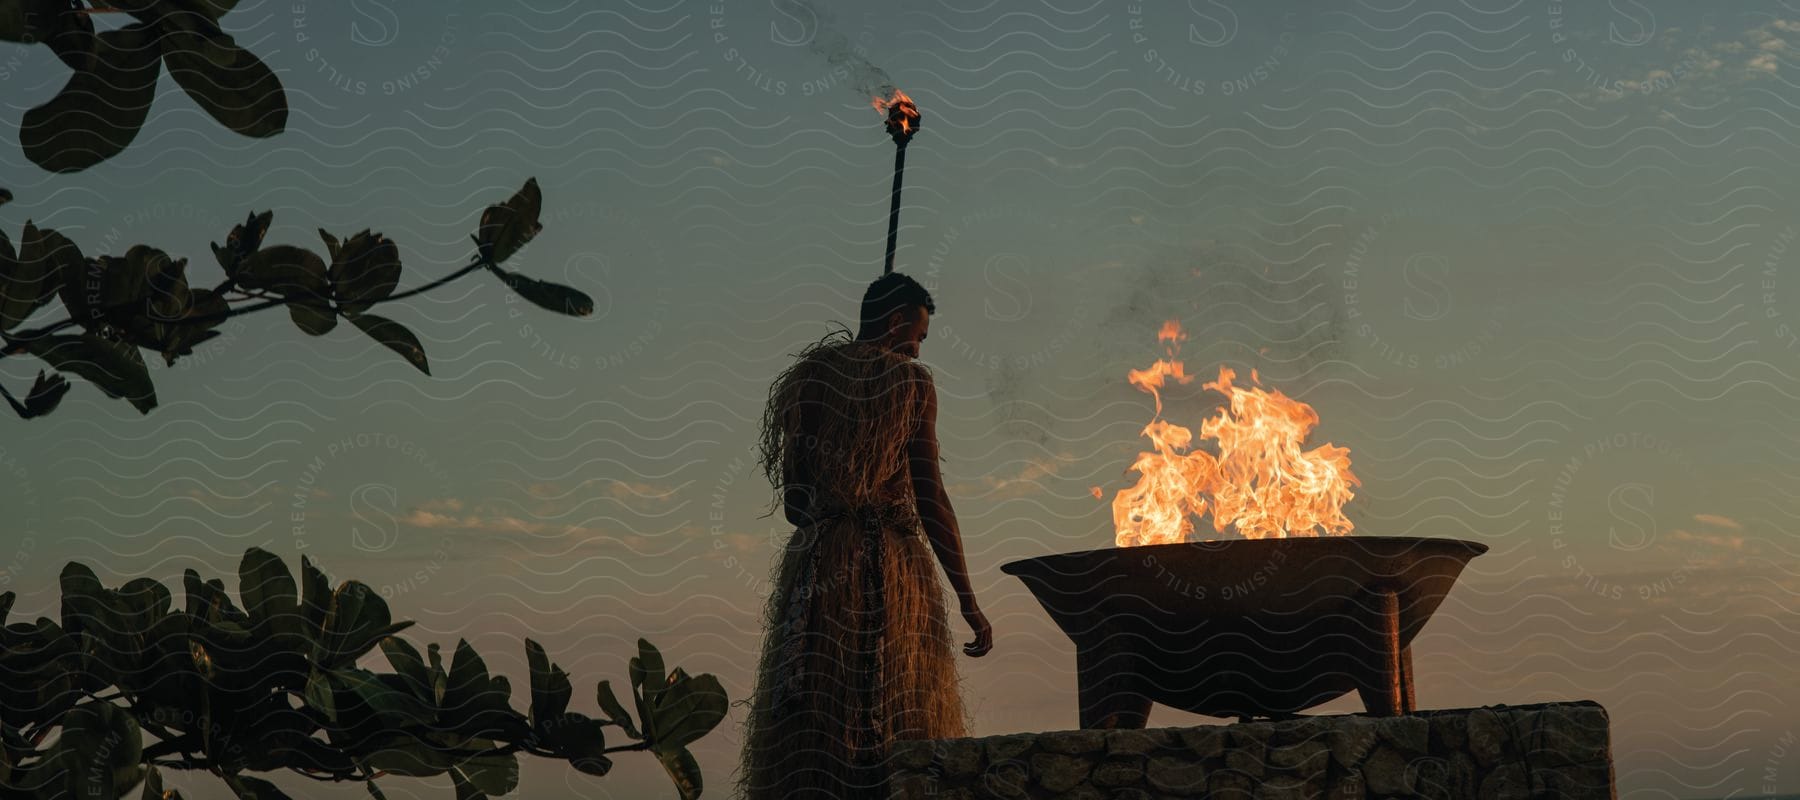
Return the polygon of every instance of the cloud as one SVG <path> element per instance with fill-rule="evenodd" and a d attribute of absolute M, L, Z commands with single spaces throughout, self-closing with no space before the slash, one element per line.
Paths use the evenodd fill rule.
<path fill-rule="evenodd" d="M 1670 532 L 1668 539 L 1675 543 L 1702 547 L 1715 551 L 1726 551 L 1737 552 L 1745 550 L 1746 538 L 1741 535 L 1735 535 L 1708 533 L 1696 533 L 1681 529 L 1675 529 Z"/>
<path fill-rule="evenodd" d="M 1693 520 L 1703 526 L 1697 529 L 1675 528 L 1664 535 L 1657 543 L 1657 550 L 1681 559 L 1683 563 L 1696 568 L 1731 569 L 1753 568 L 1761 565 L 1767 558 L 1765 543 L 1744 534 L 1745 526 L 1734 518 L 1717 514 L 1702 513 L 1693 515 Z"/>
<path fill-rule="evenodd" d="M 1061 467 L 1076 460 L 1072 454 L 1059 453 L 1052 456 L 1028 458 L 1016 474 L 998 476 L 990 474 L 981 477 L 978 484 L 964 484 L 953 489 L 960 494 L 980 495 L 985 498 L 1006 499 L 1022 497 L 1047 491 L 1046 480 L 1057 477 Z"/>
<path fill-rule="evenodd" d="M 542 481 L 523 486 L 528 499 L 524 502 L 508 503 L 513 508 L 501 513 L 519 513 L 538 518 L 558 518 L 577 513 L 590 514 L 616 514 L 618 508 L 639 516 L 662 516 L 675 506 L 681 486 L 645 481 L 590 478 L 585 480 L 570 482 Z"/>
<path fill-rule="evenodd" d="M 619 500 L 630 502 L 647 502 L 657 504 L 665 504 L 671 501 L 675 492 L 675 487 L 647 482 L 632 482 L 615 480 L 610 482 L 606 489 L 607 494 Z"/>
<path fill-rule="evenodd" d="M 271 504 L 290 501 L 297 497 L 326 498 L 331 496 L 330 492 L 316 486 L 292 488 L 278 480 L 273 480 L 257 485 L 244 480 L 214 482 L 203 488 L 192 488 L 180 492 L 180 496 L 197 502 L 209 509 L 216 511 L 246 509 L 261 509 Z"/>
<path fill-rule="evenodd" d="M 670 539 L 696 538 L 707 531 L 689 524 L 648 536 L 610 517 L 587 515 L 584 520 L 617 523 L 604 528 L 556 520 L 574 517 L 576 506 L 595 502 L 597 495 L 612 498 L 633 511 L 644 513 L 643 505 L 664 506 L 674 501 L 678 487 L 648 482 L 590 479 L 571 484 L 544 482 L 525 486 L 527 494 L 540 501 L 532 504 L 475 502 L 453 497 L 433 497 L 409 508 L 397 521 L 410 528 L 446 533 L 465 533 L 537 539 L 562 539 L 611 545 L 622 544 L 634 550 L 662 548 Z M 727 544 L 742 553 L 751 549 L 751 538 L 731 536 Z M 589 484 L 605 484 L 597 493 Z"/>
<path fill-rule="evenodd" d="M 611 536 L 607 532 L 578 525 L 544 522 L 498 513 L 478 506 L 466 514 L 453 513 L 463 509 L 463 503 L 453 498 L 443 498 L 428 501 L 409 510 L 407 514 L 399 518 L 400 523 L 416 528 L 431 530 L 451 530 L 540 537 L 563 536 L 590 538 Z"/>
<path fill-rule="evenodd" d="M 984 476 L 982 481 L 995 491 L 1012 490 L 1022 493 L 1029 493 L 1043 488 L 1041 479 L 1055 476 L 1061 465 L 1071 459 L 1066 455 L 1061 455 L 1053 459 L 1029 459 L 1018 474 L 1006 477 Z"/>
<path fill-rule="evenodd" d="M 463 507 L 463 502 L 457 498 L 452 497 L 450 498 L 435 498 L 427 501 L 421 505 L 421 508 L 428 510 L 436 510 L 461 511 Z"/>
<path fill-rule="evenodd" d="M 1780 70 L 1781 61 L 1779 53 L 1785 50 L 1787 43 L 1785 38 L 1779 34 L 1800 32 L 1800 21 L 1778 20 L 1747 30 L 1748 46 L 1735 42 L 1714 49 L 1735 54 L 1754 49 L 1754 53 L 1745 62 L 1746 72 L 1753 74 L 1777 74 Z"/>
<path fill-rule="evenodd" d="M 1728 38 L 1693 47 L 1666 49 L 1667 57 L 1678 57 L 1670 66 L 1646 71 L 1640 78 L 1622 78 L 1616 83 L 1617 92 L 1588 86 L 1572 94 L 1580 101 L 1594 106 L 1654 94 L 1689 103 L 1708 102 L 1705 98 L 1728 92 L 1744 83 L 1780 74 L 1788 38 L 1800 31 L 1800 20 L 1777 19 L 1747 29 L 1741 38 Z M 1672 118 L 1664 111 L 1664 119 Z"/>

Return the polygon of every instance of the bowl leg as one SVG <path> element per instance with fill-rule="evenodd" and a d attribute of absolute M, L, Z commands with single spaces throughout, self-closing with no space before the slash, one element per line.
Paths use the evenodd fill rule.
<path fill-rule="evenodd" d="M 1367 713 L 1373 716 L 1396 716 L 1411 711 L 1410 651 L 1400 647 L 1398 595 L 1390 589 L 1382 588 L 1375 591 L 1370 630 L 1375 640 L 1367 651 L 1367 663 L 1358 684 L 1358 692 Z"/>
<path fill-rule="evenodd" d="M 1131 659 L 1121 654 L 1110 654 L 1087 648 L 1078 648 L 1076 654 L 1078 682 L 1079 724 L 1082 729 L 1118 728 L 1139 729 L 1145 728 L 1152 701 L 1138 689 L 1139 677 L 1134 670 L 1126 667 Z"/>
<path fill-rule="evenodd" d="M 1417 710 L 1413 676 L 1413 660 L 1410 645 L 1401 651 L 1401 669 L 1402 713 L 1410 714 Z"/>

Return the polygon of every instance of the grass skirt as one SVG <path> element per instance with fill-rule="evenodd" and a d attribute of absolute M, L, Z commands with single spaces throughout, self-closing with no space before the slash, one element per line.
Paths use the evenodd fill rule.
<path fill-rule="evenodd" d="M 795 531 L 778 558 L 775 581 L 763 619 L 765 634 L 743 739 L 744 752 L 736 786 L 743 798 L 813 800 L 886 796 L 887 743 L 897 740 L 965 736 L 966 726 L 945 604 L 933 557 L 908 496 L 907 500 L 821 515 L 820 522 Z"/>

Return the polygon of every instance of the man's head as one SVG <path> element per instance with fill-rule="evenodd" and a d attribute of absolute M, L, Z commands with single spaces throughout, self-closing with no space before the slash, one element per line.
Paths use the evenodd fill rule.
<path fill-rule="evenodd" d="M 930 314 L 935 311 L 935 305 L 928 291 L 910 276 L 895 272 L 883 275 L 869 285 L 862 299 L 858 339 L 879 341 L 889 348 L 913 358 L 918 357 L 921 342 L 926 338 Z"/>

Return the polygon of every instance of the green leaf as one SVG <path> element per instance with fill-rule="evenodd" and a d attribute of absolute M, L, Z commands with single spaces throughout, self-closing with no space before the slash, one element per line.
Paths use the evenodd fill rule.
<path fill-rule="evenodd" d="M 319 336 L 329 332 L 335 328 L 337 321 L 337 313 L 325 302 L 320 300 L 294 299 L 287 304 L 291 320 L 306 335 Z"/>
<path fill-rule="evenodd" d="M 214 606 L 213 614 L 217 617 L 213 622 L 248 623 L 248 615 L 234 606 L 229 595 L 226 591 L 223 583 L 220 579 L 214 578 L 205 580 L 209 599 Z"/>
<path fill-rule="evenodd" d="M 192 302 L 185 318 L 187 322 L 178 328 L 184 331 L 201 331 L 215 328 L 224 322 L 230 311 L 230 305 L 223 295 L 210 289 L 203 288 L 192 291 Z"/>
<path fill-rule="evenodd" d="M 206 619 L 209 601 L 207 589 L 197 572 L 189 568 L 183 571 L 183 583 L 185 594 L 185 613 L 197 618 Z"/>
<path fill-rule="evenodd" d="M 443 667 L 440 652 L 440 647 L 436 642 L 428 644 L 428 653 L 430 676 L 429 686 L 432 690 L 435 702 L 441 707 L 446 688 L 447 674 Z"/>
<path fill-rule="evenodd" d="M 82 702 L 63 716 L 58 744 L 78 754 L 79 770 L 68 776 L 71 788 L 79 787 L 77 796 L 119 797 L 117 788 L 123 780 L 136 781 L 134 770 L 141 758 L 142 738 L 136 719 L 128 712 L 105 701 L 90 700 Z"/>
<path fill-rule="evenodd" d="M 37 230 L 28 222 L 25 229 L 26 241 L 34 243 L 21 254 L 15 251 L 11 242 L 4 234 L 0 232 L 0 330 L 11 330 L 21 323 L 35 311 L 55 298 L 63 280 L 60 270 L 65 258 L 47 250 Z"/>
<path fill-rule="evenodd" d="M 670 776 L 683 800 L 692 800 L 701 796 L 703 785 L 702 773 L 696 760 L 690 752 L 684 748 L 670 751 L 657 752 L 656 756 Z"/>
<path fill-rule="evenodd" d="M 32 26 L 28 23 L 26 8 L 22 0 L 0 0 L 0 40 L 17 43 L 34 43 L 36 39 Z"/>
<path fill-rule="evenodd" d="M 223 300 L 211 292 L 190 290 L 185 273 L 187 259 L 171 259 L 163 251 L 143 245 L 132 246 L 124 258 L 100 257 L 90 263 L 89 275 L 78 283 L 91 282 L 94 271 L 100 274 L 99 288 L 79 289 L 65 280 L 63 300 L 77 318 L 90 320 L 90 331 L 106 321 L 117 326 L 126 342 L 163 353 L 167 363 L 193 345 L 210 337 L 206 330 L 217 325 L 190 325 L 196 298 L 205 302 L 209 313 Z M 69 296 L 79 291 L 79 299 Z"/>
<path fill-rule="evenodd" d="M 269 781 L 251 776 L 232 774 L 226 774 L 222 776 L 226 783 L 236 794 L 240 800 L 291 800 L 291 798 Z"/>
<path fill-rule="evenodd" d="M 564 285 L 533 279 L 517 273 L 497 268 L 489 269 L 521 297 L 539 307 L 562 314 L 580 317 L 592 314 L 595 306 L 591 297 L 580 291 Z"/>
<path fill-rule="evenodd" d="M 52 371 L 47 378 L 43 370 L 39 370 L 31 388 L 23 405 L 22 417 L 28 419 L 46 415 L 55 410 L 70 387 L 65 378 L 59 373 Z"/>
<path fill-rule="evenodd" d="M 245 222 L 236 226 L 229 232 L 226 244 L 221 246 L 213 242 L 211 246 L 217 260 L 227 276 L 235 279 L 240 270 L 240 266 L 261 248 L 261 244 L 272 222 L 272 211 L 266 211 L 261 214 L 248 213 Z"/>
<path fill-rule="evenodd" d="M 273 71 L 254 55 L 236 44 L 232 37 L 211 26 L 211 30 L 168 30 L 177 26 L 165 24 L 161 50 L 171 75 L 197 104 L 218 122 L 238 134 L 251 137 L 268 137 L 283 131 L 289 113 L 283 85 Z"/>
<path fill-rule="evenodd" d="M 417 649 L 404 639 L 394 636 L 386 636 L 380 642 L 380 646 L 388 661 L 396 673 L 408 678 L 417 684 L 426 692 L 431 692 L 432 678 L 431 673 Z"/>
<path fill-rule="evenodd" d="M 656 733 L 652 744 L 653 748 L 663 750 L 684 747 L 708 733 L 724 719 L 728 711 L 729 703 L 726 693 L 715 676 L 708 674 L 690 678 L 683 674 L 681 679 L 669 686 L 657 696 L 652 727 Z"/>
<path fill-rule="evenodd" d="M 510 684 L 504 676 L 489 676 L 485 663 L 465 640 L 459 640 L 452 662 L 440 708 L 440 722 L 442 726 L 468 735 L 509 739 L 531 735 L 529 722 L 510 706 Z"/>
<path fill-rule="evenodd" d="M 105 277 L 90 269 L 88 262 L 76 245 L 53 229 L 37 227 L 28 220 L 22 232 L 18 255 L 22 271 L 43 273 L 48 283 L 44 290 L 58 293 L 72 318 L 83 327 L 91 328 L 104 321 L 97 312 L 91 313 L 85 311 L 87 297 L 92 291 L 88 281 Z"/>
<path fill-rule="evenodd" d="M 288 245 L 275 245 L 257 250 L 240 263 L 235 277 L 238 283 L 248 288 L 268 290 L 289 298 L 297 297 L 322 301 L 327 295 L 328 282 L 326 265 L 319 255 L 304 248 Z"/>
<path fill-rule="evenodd" d="M 157 405 L 154 387 L 141 356 L 135 347 L 88 332 L 78 336 L 56 335 L 27 340 L 27 350 L 60 371 L 76 374 L 92 382 L 109 397 L 126 399 L 144 415 Z"/>
<path fill-rule="evenodd" d="M 531 716 L 535 726 L 560 718 L 566 710 L 573 690 L 566 673 L 550 661 L 541 645 L 527 637 L 525 644 L 530 673 L 531 699 Z"/>
<path fill-rule="evenodd" d="M 465 640 L 459 639 L 453 657 L 441 706 L 446 709 L 467 713 L 480 695 L 488 691 L 490 679 L 485 662 Z"/>
<path fill-rule="evenodd" d="M 296 612 L 298 603 L 296 585 L 284 562 L 277 555 L 258 547 L 247 548 L 240 562 L 239 571 L 240 584 L 239 593 L 240 599 L 253 624 L 262 624 L 273 619 L 276 615 Z"/>
<path fill-rule="evenodd" d="M 334 269 L 340 257 L 341 245 L 339 239 L 321 227 L 318 232 L 327 249 L 327 258 L 331 263 Z"/>
<path fill-rule="evenodd" d="M 487 800 L 487 795 L 479 790 L 463 773 L 452 769 L 450 773 L 452 778 L 455 800 Z"/>
<path fill-rule="evenodd" d="M 378 342 L 403 356 L 408 362 L 425 374 L 430 375 L 429 364 L 423 348 L 416 336 L 402 324 L 373 314 L 362 313 L 349 318 L 356 326 Z"/>
<path fill-rule="evenodd" d="M 88 567 L 78 562 L 71 561 L 66 564 L 60 574 L 59 583 L 62 596 L 61 624 L 65 632 L 70 634 L 93 630 L 100 624 L 101 598 L 106 591 L 93 571 Z"/>
<path fill-rule="evenodd" d="M 27 111 L 20 122 L 19 139 L 28 160 L 51 172 L 69 172 L 83 170 L 120 153 L 136 137 L 149 112 L 162 64 L 154 26 L 139 23 L 91 36 L 93 49 L 85 64 L 77 68 L 60 92 L 48 102 Z"/>
<path fill-rule="evenodd" d="M 631 663 L 634 684 L 642 689 L 647 698 L 662 690 L 666 675 L 664 661 L 659 651 L 647 640 L 640 638 L 638 642 L 639 654 Z"/>
<path fill-rule="evenodd" d="M 215 663 L 205 646 L 198 641 L 190 639 L 189 644 L 189 650 L 193 668 L 203 679 L 210 682 L 216 675 Z M 213 730 L 209 725 L 205 731 L 209 737 L 213 732 Z"/>
<path fill-rule="evenodd" d="M 612 763 L 606 752 L 603 722 L 570 711 L 542 726 L 544 737 L 555 750 L 570 760 L 572 766 L 585 773 L 604 776 L 610 770 Z"/>
<path fill-rule="evenodd" d="M 329 275 L 335 295 L 345 312 L 351 314 L 363 312 L 377 302 L 390 296 L 397 285 L 402 269 L 396 244 L 381 234 L 364 230 L 352 236 L 334 249 Z"/>
<path fill-rule="evenodd" d="M 27 10 L 27 21 L 36 43 L 45 43 L 68 68 L 77 70 L 86 69 L 90 61 L 96 58 L 98 44 L 95 37 L 95 27 L 89 14 L 72 3 L 65 4 L 56 0 L 36 0 Z"/>
<path fill-rule="evenodd" d="M 452 775 L 459 775 L 477 790 L 486 795 L 504 795 L 516 790 L 518 782 L 518 762 L 515 754 L 508 753 L 495 755 L 485 755 L 465 760 L 457 764 L 452 771 Z"/>
<path fill-rule="evenodd" d="M 387 604 L 373 588 L 359 581 L 347 580 L 332 594 L 331 605 L 324 622 L 322 636 L 314 645 L 314 661 L 327 668 L 348 665 L 376 646 L 380 639 L 412 625 L 411 621 L 396 623 L 392 621 Z"/>
<path fill-rule="evenodd" d="M 373 746 L 372 753 L 357 759 L 361 765 L 370 769 L 408 777 L 429 777 L 443 774 L 455 766 L 452 757 L 441 749 L 485 748 L 493 746 L 491 740 L 474 739 L 438 732 L 428 732 L 422 735 L 404 731 L 391 738 Z"/>
<path fill-rule="evenodd" d="M 304 690 L 304 695 L 307 705 L 318 711 L 335 724 L 338 719 L 334 689 L 326 674 L 315 668 L 309 674 Z"/>
<path fill-rule="evenodd" d="M 184 317 L 191 305 L 192 298 L 185 275 L 186 259 L 172 259 L 162 250 L 145 245 L 134 245 L 127 252 L 126 263 L 128 278 L 133 284 L 136 294 L 145 298 L 152 318 L 160 322 L 166 322 Z"/>
<path fill-rule="evenodd" d="M 114 769 L 114 787 L 119 793 L 116 797 L 124 797 L 128 795 L 133 787 L 139 785 L 147 771 L 144 765 L 138 764 L 130 764 Z"/>
<path fill-rule="evenodd" d="M 477 246 L 483 260 L 492 265 L 502 264 L 540 232 L 541 193 L 535 178 L 530 178 L 513 196 L 503 203 L 487 207 L 481 216 L 476 237 Z"/>
<path fill-rule="evenodd" d="M 156 766 L 152 765 L 148 769 L 144 779 L 141 796 L 141 800 L 164 800 L 165 792 L 160 771 Z"/>
<path fill-rule="evenodd" d="M 302 611 L 307 630 L 315 639 L 315 646 L 323 634 L 324 624 L 332 602 L 332 590 L 329 578 L 310 561 L 306 556 L 302 555 L 301 577 L 303 590 Z"/>
<path fill-rule="evenodd" d="M 115 324 L 132 326 L 134 334 L 151 323 L 142 313 L 148 287 L 141 272 L 134 273 L 127 258 L 108 255 L 89 258 L 79 269 L 63 269 L 62 300 L 71 317 L 84 328 L 91 331 Z"/>
<path fill-rule="evenodd" d="M 364 710 L 386 718 L 394 725 L 426 725 L 436 722 L 436 711 L 411 693 L 398 690 L 378 680 L 375 674 L 367 670 L 356 668 L 333 669 L 330 674 L 335 684 L 351 691 L 360 702 L 359 706 L 349 709 L 339 706 L 340 715 L 347 710 Z"/>
<path fill-rule="evenodd" d="M 632 739 L 642 739 L 641 735 L 633 723 L 631 717 L 617 698 L 607 680 L 600 680 L 597 687 L 597 703 L 609 721 L 619 725 Z"/>
<path fill-rule="evenodd" d="M 192 354 L 193 348 L 219 335 L 215 328 L 225 321 L 230 311 L 230 305 L 221 294 L 210 289 L 193 289 L 190 294 L 191 302 L 185 313 L 178 319 L 170 320 L 159 326 L 160 337 L 157 345 L 164 357 L 165 365 L 172 365 L 179 356 Z"/>
<path fill-rule="evenodd" d="M 147 630 L 171 611 L 172 595 L 161 582 L 151 578 L 143 577 L 126 582 L 116 593 L 116 599 L 130 612 L 132 631 Z"/>

